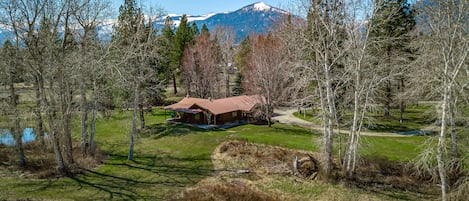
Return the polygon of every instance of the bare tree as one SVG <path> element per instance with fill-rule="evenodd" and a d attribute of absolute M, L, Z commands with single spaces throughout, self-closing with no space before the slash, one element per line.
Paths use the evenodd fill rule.
<path fill-rule="evenodd" d="M 467 66 L 467 60 L 469 52 L 468 28 L 469 4 L 468 0 L 452 0 L 448 1 L 431 1 L 421 5 L 422 12 L 419 17 L 422 23 L 419 31 L 422 33 L 418 41 L 420 45 L 419 56 L 416 64 L 424 67 L 420 68 L 420 74 L 428 77 L 427 82 L 420 80 L 419 84 L 433 87 L 434 91 L 438 93 L 437 97 L 441 99 L 440 124 L 440 131 L 437 150 L 437 154 L 438 170 L 442 195 L 442 200 L 448 200 L 448 192 L 449 192 L 447 176 L 447 168 L 445 161 L 447 161 L 445 154 L 448 119 L 452 119 L 450 112 L 453 106 L 452 102 L 458 99 L 455 92 L 459 82 L 465 78 L 461 78 L 462 72 Z M 452 140 L 456 140 L 454 135 Z"/>
<path fill-rule="evenodd" d="M 350 83 L 353 103 L 353 116 L 346 151 L 344 167 L 348 176 L 352 176 L 356 169 L 361 132 L 364 125 L 364 119 L 367 118 L 367 111 L 372 110 L 372 104 L 376 97 L 379 85 L 389 79 L 390 74 L 382 74 L 383 69 L 379 66 L 384 66 L 370 51 L 371 47 L 381 42 L 376 38 L 371 36 L 374 27 L 380 26 L 374 23 L 383 23 L 378 21 L 374 21 L 370 19 L 378 12 L 382 5 L 383 1 L 356 1 L 352 0 L 347 2 L 347 14 L 346 29 L 347 38 L 344 43 L 345 43 L 347 54 L 344 61 L 347 69 Z M 366 13 L 368 17 L 362 17 Z"/>
<path fill-rule="evenodd" d="M 289 69 L 288 63 L 289 55 L 284 52 L 284 46 L 283 41 L 273 34 L 269 34 L 268 36 L 261 35 L 252 37 L 252 43 L 251 54 L 248 61 L 248 69 L 242 72 L 245 79 L 243 85 L 248 93 L 257 95 L 266 100 L 261 100 L 264 102 L 263 111 L 263 115 L 267 121 L 269 128 L 272 124 L 271 118 L 273 114 L 274 107 L 287 99 L 288 99 L 288 91 L 289 86 L 292 82 L 293 76 Z"/>
<path fill-rule="evenodd" d="M 210 39 L 210 36 L 208 33 L 202 34 L 196 37 L 193 45 L 189 45 L 185 50 L 182 65 L 182 77 L 183 81 L 187 87 L 188 95 L 193 89 L 195 97 L 206 98 L 213 97 L 214 98 L 218 96 L 217 89 L 219 89 L 220 83 L 220 72 L 221 70 L 219 66 L 221 60 L 218 45 L 216 42 Z"/>
<path fill-rule="evenodd" d="M 233 48 L 233 45 L 235 37 L 235 31 L 230 27 L 216 27 L 212 34 L 218 44 L 221 56 L 220 66 L 222 69 L 225 89 L 224 96 L 227 97 L 231 96 L 230 81 L 230 73 L 233 69 L 234 60 L 233 62 L 235 52 Z"/>
<path fill-rule="evenodd" d="M 4 86 L 8 86 L 9 90 L 8 96 L 2 96 L 3 101 L 6 102 L 6 111 L 4 115 L 12 119 L 12 125 L 10 130 L 15 141 L 15 146 L 17 151 L 18 157 L 18 164 L 22 167 L 26 166 L 26 160 L 22 143 L 22 138 L 23 134 L 20 124 L 20 112 L 18 108 L 19 100 L 19 96 L 15 89 L 15 82 L 19 77 L 19 69 L 21 69 L 21 65 L 18 61 L 19 48 L 12 45 L 10 41 L 6 41 L 0 53 L 1 57 L 0 68 L 3 73 L 1 74 L 0 79 L 0 84 Z"/>
<path fill-rule="evenodd" d="M 36 85 L 37 107 L 44 110 L 48 119 L 49 131 L 52 141 L 57 163 L 61 172 L 65 173 L 67 169 L 62 156 L 62 152 L 60 149 L 60 131 L 62 130 L 59 123 L 65 117 L 57 114 L 57 97 L 54 93 L 56 84 L 55 79 L 57 71 L 56 59 L 58 47 L 56 41 L 61 23 L 66 9 L 66 2 L 34 1 L 29 1 L 20 0 L 16 1 L 2 1 L 1 4 L 2 13 L 7 14 L 3 19 L 5 24 L 10 25 L 16 38 L 17 43 L 24 42 L 26 51 L 24 57 L 25 65 L 30 69 L 29 71 L 35 77 Z M 36 111 L 38 119 L 38 125 L 42 123 L 42 115 Z M 61 90 L 63 96 L 65 91 Z M 39 30 L 36 29 L 39 24 Z M 48 85 L 47 89 L 44 85 Z M 41 129 L 41 125 L 37 126 Z"/>
<path fill-rule="evenodd" d="M 77 33 L 79 41 L 78 49 L 79 48 L 78 56 L 79 60 L 77 66 L 80 84 L 80 93 L 81 131 L 81 149 L 82 155 L 87 155 L 88 135 L 88 116 L 89 106 L 86 93 L 89 88 L 88 86 L 91 85 L 92 97 L 92 117 L 89 141 L 89 151 L 91 155 L 94 155 L 94 138 L 96 118 L 96 113 L 98 109 L 98 102 L 96 81 L 102 73 L 99 73 L 100 70 L 99 65 L 105 55 L 100 51 L 101 45 L 99 41 L 96 29 L 100 23 L 107 15 L 107 9 L 109 8 L 110 2 L 106 0 L 81 0 L 72 2 L 75 8 L 75 12 L 73 14 L 74 19 L 80 27 L 80 31 Z"/>
<path fill-rule="evenodd" d="M 119 22 L 114 31 L 114 40 L 117 45 L 113 49 L 116 51 L 111 59 L 115 61 L 110 70 L 116 77 L 122 88 L 127 91 L 132 91 L 132 104 L 133 112 L 128 159 L 133 160 L 135 140 L 137 133 L 137 121 L 140 109 L 141 128 L 144 129 L 144 123 L 142 107 L 142 93 L 146 90 L 143 84 L 151 79 L 158 79 L 157 68 L 151 68 L 150 61 L 158 57 L 157 49 L 153 47 L 156 42 L 155 31 L 153 27 L 153 21 L 151 17 L 145 18 L 141 10 L 134 1 L 126 1 L 125 5 L 121 6 L 121 12 L 119 18 Z M 160 8 L 154 17 L 160 17 L 162 13 Z M 163 83 L 159 82 L 156 84 L 160 85 Z"/>
<path fill-rule="evenodd" d="M 343 84 L 343 59 L 346 51 L 343 45 L 345 35 L 344 30 L 344 26 L 345 2 L 340 0 L 312 0 L 308 2 L 308 21 L 305 33 L 306 44 L 309 49 L 309 62 L 306 66 L 304 74 L 310 76 L 316 83 L 319 94 L 320 106 L 322 114 L 323 128 L 323 168 L 326 175 L 331 175 L 333 167 L 333 158 L 332 153 L 334 132 L 333 130 L 337 115 L 336 104 L 336 92 L 340 89 Z"/>

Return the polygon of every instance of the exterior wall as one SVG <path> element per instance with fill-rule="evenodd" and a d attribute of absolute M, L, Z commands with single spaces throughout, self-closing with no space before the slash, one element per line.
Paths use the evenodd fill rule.
<path fill-rule="evenodd" d="M 216 120 L 215 122 L 215 117 L 213 114 L 212 117 L 211 122 L 208 122 L 208 120 L 207 115 L 208 111 L 204 111 L 197 114 L 184 113 L 180 112 L 178 113 L 180 117 L 179 121 L 184 123 L 195 124 L 206 124 L 211 125 L 215 124 L 218 125 L 222 125 L 228 123 L 232 123 L 236 122 L 243 121 L 243 120 L 249 122 L 252 118 L 250 113 L 246 113 L 241 111 L 230 112 L 222 114 L 216 115 Z M 200 109 L 198 108 L 192 108 L 195 109 Z"/>
<path fill-rule="evenodd" d="M 193 114 L 187 113 L 182 114 L 181 118 L 181 122 L 193 124 L 207 124 L 207 119 L 203 112 L 197 114 Z"/>
<path fill-rule="evenodd" d="M 230 123 L 237 122 L 243 120 L 242 112 L 240 111 L 234 111 L 236 112 L 231 112 L 217 115 L 216 118 L 216 125 L 222 125 L 226 123 Z M 233 114 L 234 113 L 237 115 L 233 116 Z"/>

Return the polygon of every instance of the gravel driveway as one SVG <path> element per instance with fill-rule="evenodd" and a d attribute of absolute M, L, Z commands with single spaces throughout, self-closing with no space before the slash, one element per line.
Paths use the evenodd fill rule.
<path fill-rule="evenodd" d="M 321 125 L 317 125 L 305 120 L 298 118 L 293 115 L 293 113 L 297 111 L 296 109 L 286 108 L 280 108 L 274 110 L 274 116 L 272 119 L 279 122 L 283 124 L 290 125 L 298 126 L 306 128 L 310 128 L 319 131 L 320 133 L 323 129 Z M 361 131 L 361 135 L 364 136 L 371 136 L 392 137 L 409 137 L 409 135 L 400 135 L 395 133 L 377 132 Z M 349 130 L 340 130 L 341 135 L 342 134 L 349 134 Z M 338 129 L 334 129 L 334 132 L 338 133 L 339 131 Z"/>

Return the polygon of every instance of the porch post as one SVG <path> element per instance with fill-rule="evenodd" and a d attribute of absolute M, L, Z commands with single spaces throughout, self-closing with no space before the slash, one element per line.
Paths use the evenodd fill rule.
<path fill-rule="evenodd" d="M 214 125 L 217 125 L 216 119 L 217 119 L 215 114 L 214 117 Z"/>

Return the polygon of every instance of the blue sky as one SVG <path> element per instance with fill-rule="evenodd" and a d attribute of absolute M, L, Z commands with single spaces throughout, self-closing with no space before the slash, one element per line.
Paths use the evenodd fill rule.
<path fill-rule="evenodd" d="M 276 7 L 282 8 L 288 5 L 291 0 L 136 0 L 139 4 L 141 1 L 143 5 L 159 5 L 164 8 L 166 12 L 173 14 L 182 14 L 199 15 L 206 14 L 214 12 L 221 12 L 234 11 L 247 5 L 255 3 L 261 1 L 269 5 Z M 119 5 L 123 4 L 124 0 L 113 0 L 113 5 L 118 13 Z"/>

